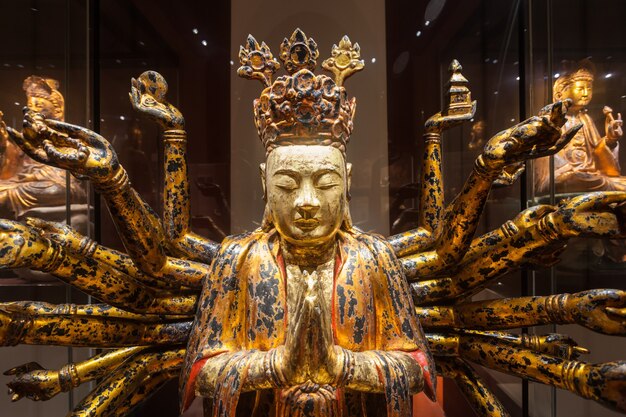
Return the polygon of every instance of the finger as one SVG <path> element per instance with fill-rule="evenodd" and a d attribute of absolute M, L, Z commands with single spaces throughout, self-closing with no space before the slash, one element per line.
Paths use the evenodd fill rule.
<path fill-rule="evenodd" d="M 576 352 L 577 356 L 589 354 L 591 353 L 590 350 L 581 346 L 573 346 L 572 349 Z"/>
<path fill-rule="evenodd" d="M 45 164 L 49 162 L 46 153 L 41 149 L 34 146 L 31 142 L 26 139 L 22 133 L 10 127 L 7 127 L 7 131 L 9 135 L 15 144 L 20 148 L 29 156 L 37 161 Z"/>
<path fill-rule="evenodd" d="M 22 149 L 28 152 L 33 151 L 35 149 L 30 142 L 26 141 L 22 133 L 10 127 L 7 127 L 6 130 L 13 142 L 17 145 Z"/>
<path fill-rule="evenodd" d="M 568 103 L 560 101 L 555 103 L 551 110 L 550 115 L 550 122 L 559 127 L 563 126 L 565 122 L 565 116 L 567 112 L 568 107 Z"/>
<path fill-rule="evenodd" d="M 132 105 L 135 109 L 138 109 L 140 105 L 141 101 L 141 95 L 139 89 L 137 88 L 137 84 L 135 78 L 131 79 L 131 91 L 129 95 Z"/>
<path fill-rule="evenodd" d="M 60 166 L 74 167 L 83 163 L 87 158 L 89 154 L 89 150 L 83 145 L 79 146 L 77 150 L 68 153 L 62 152 L 49 140 L 44 140 L 43 147 L 50 160 L 53 161 Z"/>
<path fill-rule="evenodd" d="M 101 144 L 104 140 L 104 138 L 98 134 L 88 129 L 82 127 L 59 121 L 51 119 L 46 119 L 45 122 L 47 126 L 53 129 L 61 132 L 73 137 L 82 139 L 88 144 L 97 146 Z"/>
<path fill-rule="evenodd" d="M 522 164 L 516 164 L 512 173 L 505 169 L 500 175 L 494 182 L 494 185 L 505 186 L 509 186 L 515 183 L 523 173 L 525 170 L 525 166 Z"/>
<path fill-rule="evenodd" d="M 28 362 L 30 363 L 23 364 L 10 369 L 4 372 L 3 374 L 8 376 L 10 375 L 14 375 L 26 373 L 35 370 L 39 370 L 44 369 L 39 363 L 35 362 Z"/>
<path fill-rule="evenodd" d="M 26 142 L 21 132 L 18 131 L 8 126 L 6 126 L 6 130 L 9 135 L 9 136 L 15 143 L 19 145 L 19 144 L 24 143 L 26 147 L 27 146 L 32 146 L 27 142 Z"/>
<path fill-rule="evenodd" d="M 27 217 L 25 221 L 27 225 L 41 230 L 47 232 L 53 232 L 60 233 L 65 232 L 59 223 L 47 221 L 37 218 L 31 217 Z"/>
<path fill-rule="evenodd" d="M 60 147 L 71 147 L 76 149 L 80 147 L 80 146 L 84 146 L 79 139 L 73 138 L 68 135 L 64 133 L 55 131 L 49 128 L 49 134 L 47 137 L 55 146 Z"/>
<path fill-rule="evenodd" d="M 8 393 L 12 402 L 16 402 L 17 401 L 23 397 L 23 395 L 14 391 L 13 389 L 9 388 Z M 8 385 L 11 383 L 7 384 Z"/>
<path fill-rule="evenodd" d="M 606 311 L 611 314 L 614 315 L 625 318 L 626 320 L 626 308 L 620 308 L 610 307 L 606 307 Z"/>
<path fill-rule="evenodd" d="M 135 90 L 133 86 L 131 89 L 131 92 L 129 92 L 129 99 L 132 107 L 136 112 L 138 109 L 138 104 L 134 96 Z"/>
<path fill-rule="evenodd" d="M 8 376 L 16 375 L 24 372 L 20 370 L 23 368 L 23 365 L 21 365 L 7 370 L 3 372 L 3 375 Z"/>
<path fill-rule="evenodd" d="M 538 152 L 533 155 L 533 158 L 537 158 L 541 157 L 548 156 L 555 154 L 565 147 L 576 134 L 582 127 L 582 124 L 577 124 L 562 135 L 560 137 L 554 145 L 544 150 Z"/>

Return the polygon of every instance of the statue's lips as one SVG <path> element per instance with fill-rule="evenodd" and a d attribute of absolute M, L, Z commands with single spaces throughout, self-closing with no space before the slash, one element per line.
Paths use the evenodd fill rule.
<path fill-rule="evenodd" d="M 303 231 L 309 231 L 314 229 L 319 226 L 320 222 L 318 219 L 299 219 L 294 222 L 295 226 L 302 230 Z"/>

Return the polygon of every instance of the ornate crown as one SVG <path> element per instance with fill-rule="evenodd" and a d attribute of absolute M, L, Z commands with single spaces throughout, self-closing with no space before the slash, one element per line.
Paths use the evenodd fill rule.
<path fill-rule="evenodd" d="M 272 76 L 280 66 L 265 43 L 259 44 L 252 35 L 248 36 L 245 47 L 240 46 L 239 57 L 241 65 L 238 70 L 238 75 L 244 78 L 260 80 L 266 88 L 262 92 L 260 97 L 254 101 L 254 118 L 258 133 L 268 153 L 277 146 L 298 144 L 309 145 L 317 144 L 333 146 L 344 152 L 353 128 L 353 121 L 356 105 L 355 98 L 348 98 L 343 84 L 346 78 L 363 69 L 364 63 L 360 58 L 360 48 L 357 43 L 353 44 L 345 35 L 338 45 L 333 45 L 330 57 L 321 64 L 324 69 L 334 74 L 334 80 L 325 75 L 317 75 L 313 73 L 319 53 L 315 40 L 307 37 L 301 29 L 296 29 L 289 39 L 285 38 L 280 47 L 280 58 L 289 75 L 281 76 L 273 81 Z"/>

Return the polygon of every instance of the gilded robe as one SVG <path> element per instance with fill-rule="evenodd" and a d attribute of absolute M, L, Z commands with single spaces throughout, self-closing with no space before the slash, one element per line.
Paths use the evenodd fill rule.
<path fill-rule="evenodd" d="M 184 370 L 181 376 L 181 405 L 184 410 L 193 399 L 195 378 L 208 359 L 225 352 L 266 351 L 284 344 L 288 318 L 284 261 L 280 255 L 278 233 L 274 230 L 266 232 L 259 229 L 253 232 L 228 238 L 222 244 L 204 284 L 188 346 Z M 421 327 L 415 314 L 413 303 L 402 268 L 393 251 L 383 238 L 354 230 L 338 232 L 338 254 L 335 266 L 333 295 L 331 303 L 332 325 L 335 344 L 353 351 L 379 350 L 386 351 L 402 351 L 412 355 L 424 369 L 425 392 L 433 399 L 435 386 L 434 365 Z M 348 390 L 341 394 L 341 406 L 348 415 L 377 416 L 390 414 L 391 400 L 396 400 L 392 387 L 388 386 L 385 394 L 363 394 Z M 237 407 L 237 416 L 256 416 L 275 415 L 275 391 L 263 390 L 255 393 L 242 394 Z M 235 371 L 231 376 L 230 386 L 235 388 L 224 394 L 230 401 L 240 395 L 237 389 L 246 373 Z M 233 366 L 245 368 L 245 360 Z"/>

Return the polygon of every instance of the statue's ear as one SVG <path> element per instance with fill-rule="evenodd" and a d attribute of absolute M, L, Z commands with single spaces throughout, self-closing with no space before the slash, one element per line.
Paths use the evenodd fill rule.
<path fill-rule="evenodd" d="M 264 201 L 267 201 L 266 182 L 266 165 L 265 163 L 261 163 L 259 167 L 260 168 L 261 184 L 262 182 L 263 197 Z"/>
<path fill-rule="evenodd" d="M 348 201 L 350 200 L 351 196 L 350 197 L 351 182 L 352 168 L 352 164 L 350 163 L 346 163 L 346 177 L 347 187 L 346 192 L 348 197 Z"/>

